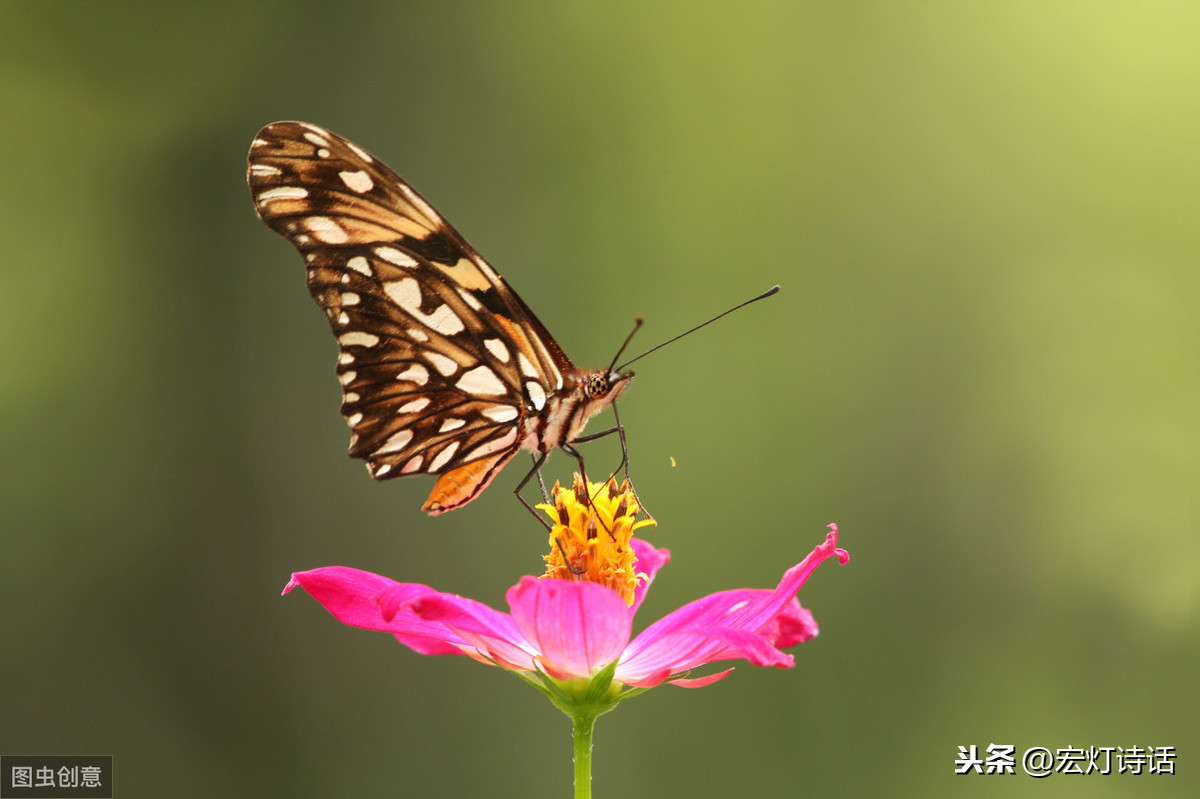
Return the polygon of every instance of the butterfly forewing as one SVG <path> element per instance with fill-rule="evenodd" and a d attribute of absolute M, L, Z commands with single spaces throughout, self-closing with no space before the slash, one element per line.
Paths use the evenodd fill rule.
<path fill-rule="evenodd" d="M 249 157 L 248 178 L 260 218 L 295 245 L 306 261 L 308 289 L 325 314 L 339 344 L 338 375 L 343 388 L 342 411 L 353 431 L 349 454 L 366 460 L 372 475 L 380 479 L 415 473 L 443 473 L 439 488 L 449 498 L 435 501 L 437 487 L 426 508 L 438 512 L 469 503 L 518 449 L 530 445 L 528 417 L 542 413 L 548 399 L 561 391 L 575 369 L 533 314 L 501 278 L 436 211 L 388 167 L 352 143 L 328 131 L 306 123 L 282 122 L 266 126 L 255 139 Z"/>

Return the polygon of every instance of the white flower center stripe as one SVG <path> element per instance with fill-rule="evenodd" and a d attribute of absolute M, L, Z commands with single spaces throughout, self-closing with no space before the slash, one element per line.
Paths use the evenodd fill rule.
<path fill-rule="evenodd" d="M 508 388 L 488 366 L 481 365 L 464 373 L 456 384 L 457 388 L 466 393 L 474 395 L 493 396 L 502 396 L 508 393 Z"/>

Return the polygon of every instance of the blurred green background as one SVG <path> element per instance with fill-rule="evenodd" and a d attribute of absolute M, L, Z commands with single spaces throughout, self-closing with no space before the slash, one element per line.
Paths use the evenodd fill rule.
<path fill-rule="evenodd" d="M 274 3 L 0 5 L 3 281 L 0 297 L 0 544 L 0 753 L 114 754 L 118 796 L 569 796 L 570 724 L 540 696 L 506 674 L 462 658 L 421 658 L 384 635 L 342 627 L 305 594 L 278 596 L 291 571 L 341 563 L 475 597 L 497 607 L 520 574 L 538 572 L 545 537 L 510 495 L 521 468 L 510 466 L 478 503 L 439 519 L 419 512 L 431 480 L 373 481 L 349 458 L 327 325 L 305 290 L 299 256 L 255 218 L 244 177 L 245 152 L 259 126 L 277 119 L 306 119 L 353 138 L 404 174 L 505 275 L 580 365 L 606 364 L 638 315 L 643 349 L 777 282 L 783 293 L 644 360 L 622 406 L 638 488 L 661 524 L 651 538 L 675 554 L 643 610 L 643 623 L 711 590 L 772 584 L 838 521 L 851 564 L 822 566 L 800 594 L 823 628 L 787 672 L 742 666 L 713 688 L 654 690 L 597 723 L 596 796 L 1193 796 L 1197 785 L 1197 431 L 1200 403 L 1200 8 L 1190 3 L 826 3 Z M 954 777 L 958 745 L 1177 747 L 1177 776 Z M 596 442 L 589 464 L 617 463 L 613 442 Z M 572 462 L 558 455 L 547 474 L 568 479 Z"/>

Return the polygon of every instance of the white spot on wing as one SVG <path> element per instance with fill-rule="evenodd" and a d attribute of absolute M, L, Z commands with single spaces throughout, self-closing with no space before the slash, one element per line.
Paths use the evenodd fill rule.
<path fill-rule="evenodd" d="M 277 167 L 265 164 L 252 164 L 250 167 L 251 174 L 262 176 L 274 176 L 282 174 L 282 171 Z"/>
<path fill-rule="evenodd" d="M 392 470 L 392 465 L 387 463 L 377 465 L 372 471 L 372 475 L 375 477 L 382 477 Z"/>
<path fill-rule="evenodd" d="M 340 335 L 338 339 L 342 346 L 356 346 L 372 347 L 378 344 L 380 340 L 379 336 L 369 333 L 361 331 L 351 331 Z"/>
<path fill-rule="evenodd" d="M 353 354 L 346 352 L 339 353 L 338 362 L 341 365 L 347 365 L 353 363 L 355 359 Z"/>
<path fill-rule="evenodd" d="M 410 313 L 412 308 L 419 308 L 422 298 L 418 281 L 413 278 L 405 278 L 397 281 L 391 281 L 383 284 L 384 292 L 398 305 Z"/>
<path fill-rule="evenodd" d="M 422 297 L 418 281 L 414 278 L 406 278 L 388 282 L 383 285 L 385 293 L 408 314 L 426 326 L 444 335 L 454 335 L 463 331 L 466 327 L 450 307 L 444 304 L 439 306 L 430 314 L 423 313 L 420 309 Z"/>
<path fill-rule="evenodd" d="M 428 397 L 420 397 L 401 406 L 396 410 L 396 414 L 406 414 L 419 412 L 428 406 L 431 401 Z"/>
<path fill-rule="evenodd" d="M 425 385 L 428 380 L 429 376 L 428 370 L 423 366 L 419 364 L 413 364 L 403 372 L 399 373 L 396 378 L 397 380 L 413 382 L 418 385 Z"/>
<path fill-rule="evenodd" d="M 473 294 L 465 288 L 459 287 L 458 292 L 461 297 L 471 308 L 477 312 L 483 311 L 483 306 Z"/>
<path fill-rule="evenodd" d="M 412 431 L 405 429 L 392 434 L 373 454 L 378 455 L 392 453 L 400 451 L 410 443 L 413 437 Z"/>
<path fill-rule="evenodd" d="M 541 411 L 545 404 L 546 398 L 545 392 L 541 384 L 534 380 L 526 381 L 526 390 L 536 410 Z"/>
<path fill-rule="evenodd" d="M 482 414 L 486 417 L 494 421 L 503 423 L 515 420 L 519 415 L 518 409 L 509 405 L 492 405 L 482 410 Z"/>
<path fill-rule="evenodd" d="M 539 375 L 533 364 L 529 360 L 525 353 L 518 351 L 518 361 L 521 373 L 527 377 L 538 377 Z"/>
<path fill-rule="evenodd" d="M 460 445 L 460 441 L 451 441 L 435 458 L 430 465 L 429 471 L 433 472 L 437 472 L 450 461 Z"/>
<path fill-rule="evenodd" d="M 429 335 L 419 328 L 408 328 L 406 331 L 412 340 L 420 342 L 425 342 L 429 341 Z"/>
<path fill-rule="evenodd" d="M 348 391 L 344 393 L 343 400 L 345 404 L 350 404 L 358 402 L 361 398 L 359 394 L 355 392 Z"/>
<path fill-rule="evenodd" d="M 374 159 L 371 155 L 352 142 L 346 141 L 345 144 L 366 163 L 372 163 Z"/>
<path fill-rule="evenodd" d="M 349 259 L 346 266 L 369 277 L 373 275 L 368 259 L 362 256 L 356 256 Z"/>
<path fill-rule="evenodd" d="M 318 216 L 313 216 L 304 220 L 305 226 L 318 241 L 329 244 L 338 244 L 345 243 L 350 239 L 347 231 L 331 218 Z"/>
<path fill-rule="evenodd" d="M 414 316 L 420 321 L 432 329 L 444 335 L 455 335 L 466 329 L 462 321 L 448 305 L 442 304 L 432 313 L 426 316 L 414 311 Z"/>
<path fill-rule="evenodd" d="M 374 186 L 373 179 L 364 171 L 340 171 L 339 176 L 345 185 L 354 191 L 360 193 L 365 193 L 371 190 Z"/>
<path fill-rule="evenodd" d="M 407 462 L 402 468 L 401 472 L 406 474 L 414 472 L 420 469 L 423 463 L 424 459 L 423 455 L 418 454 Z"/>
<path fill-rule="evenodd" d="M 518 432 L 516 428 L 510 428 L 503 436 L 483 443 L 470 452 L 466 457 L 470 459 L 475 459 L 485 457 L 491 455 L 509 448 L 516 442 Z"/>
<path fill-rule="evenodd" d="M 358 294 L 351 292 L 345 292 L 341 294 L 341 301 L 343 305 L 355 305 L 359 303 L 361 298 Z M 344 274 L 344 278 L 349 277 Z"/>
<path fill-rule="evenodd" d="M 374 251 L 382 259 L 397 266 L 408 267 L 417 266 L 417 261 L 410 256 L 396 248 L 388 246 L 377 246 Z"/>
<path fill-rule="evenodd" d="M 506 385 L 502 382 L 490 368 L 485 365 L 481 365 L 464 373 L 455 386 L 466 393 L 475 395 L 498 396 L 506 394 L 508 390 Z"/>
<path fill-rule="evenodd" d="M 313 132 L 308 132 L 304 134 L 304 138 L 311 143 L 319 147 L 329 147 L 330 145 L 329 141 L 320 134 Z"/>
<path fill-rule="evenodd" d="M 502 362 L 507 363 L 510 359 L 510 354 L 507 347 L 501 339 L 486 339 L 484 342 L 485 346 L 492 355 Z"/>
<path fill-rule="evenodd" d="M 257 197 L 259 204 L 264 204 L 275 200 L 298 199 L 302 199 L 308 197 L 308 191 L 306 188 L 297 186 L 280 186 L 261 192 Z"/>
<path fill-rule="evenodd" d="M 347 417 L 347 421 L 350 426 L 356 426 L 362 421 L 364 417 L 362 413 L 358 412 L 351 415 L 352 416 Z"/>
<path fill-rule="evenodd" d="M 458 364 L 450 358 L 439 353 L 433 352 L 429 352 L 424 355 L 438 372 L 447 377 L 455 373 L 458 368 Z"/>
<path fill-rule="evenodd" d="M 337 320 L 339 324 L 344 325 L 348 324 L 350 321 L 349 315 L 344 312 L 338 314 Z M 332 311 L 332 309 L 329 310 Z"/>
<path fill-rule="evenodd" d="M 443 421 L 438 431 L 440 433 L 449 432 L 462 427 L 465 425 L 465 420 L 460 418 L 447 417 Z"/>
<path fill-rule="evenodd" d="M 340 373 L 338 377 L 339 381 L 343 386 L 347 386 L 355 380 L 357 376 L 356 371 L 351 370 Z"/>

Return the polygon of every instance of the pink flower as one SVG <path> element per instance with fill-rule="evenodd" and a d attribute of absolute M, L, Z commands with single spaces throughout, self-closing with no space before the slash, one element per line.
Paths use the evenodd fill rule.
<path fill-rule="evenodd" d="M 845 564 L 850 556 L 837 546 L 837 527 L 831 523 L 827 539 L 799 563 L 786 571 L 775 589 L 737 589 L 711 594 L 679 608 L 632 637 L 633 618 L 657 572 L 669 561 L 669 552 L 639 539 L 631 539 L 639 579 L 630 604 L 609 585 L 579 580 L 524 577 L 505 594 L 511 612 L 503 613 L 474 600 L 441 592 L 421 584 L 399 583 L 376 574 L 345 567 L 328 567 L 295 573 L 283 593 L 300 586 L 340 621 L 357 627 L 388 632 L 414 651 L 425 655 L 458 654 L 520 673 L 536 672 L 559 680 L 590 679 L 615 663 L 611 682 L 644 689 L 669 681 L 684 687 L 700 687 L 724 678 L 733 668 L 696 678 L 685 677 L 693 669 L 713 662 L 744 659 L 756 666 L 793 667 L 794 657 L 782 650 L 814 637 L 819 632 L 811 613 L 800 605 L 795 595 L 811 573 L 830 555 Z"/>

